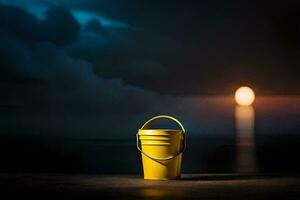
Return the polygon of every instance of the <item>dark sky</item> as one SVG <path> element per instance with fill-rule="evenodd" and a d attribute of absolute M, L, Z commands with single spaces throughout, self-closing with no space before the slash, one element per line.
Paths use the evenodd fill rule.
<path fill-rule="evenodd" d="M 160 93 L 181 95 L 192 94 L 229 94 L 239 85 L 246 84 L 254 87 L 259 94 L 300 94 L 298 73 L 300 42 L 300 6 L 299 1 L 212 1 L 131 1 L 116 0 L 110 1 L 88 0 L 49 0 L 15 1 L 1 0 L 1 36 L 1 75 L 2 82 L 29 81 L 46 82 L 62 79 L 67 82 L 74 78 L 68 77 L 64 73 L 71 74 L 75 76 L 88 68 L 97 77 L 107 79 L 117 79 L 126 84 Z M 70 62 L 77 62 L 78 67 L 66 67 Z M 70 59 L 68 63 L 64 60 L 62 53 Z M 58 61 L 50 58 L 55 55 L 59 56 Z M 48 66 L 42 66 L 41 59 L 46 62 Z M 58 67 L 57 62 L 62 62 L 63 67 Z"/>
<path fill-rule="evenodd" d="M 122 127 L 136 127 L 136 119 L 164 111 L 173 113 L 176 107 L 175 96 L 215 94 L 214 95 L 232 94 L 239 85 L 250 85 L 258 95 L 279 94 L 300 94 L 299 66 L 300 62 L 300 1 L 263 1 L 259 0 L 249 1 L 209 1 L 111 0 L 107 1 L 97 0 L 14 0 L 0 0 L 0 60 L 1 116 L 7 131 L 14 132 L 55 132 L 74 133 L 89 129 L 96 134 L 100 130 L 108 131 L 113 124 L 123 116 L 133 123 Z M 100 121 L 104 122 L 99 129 Z"/>

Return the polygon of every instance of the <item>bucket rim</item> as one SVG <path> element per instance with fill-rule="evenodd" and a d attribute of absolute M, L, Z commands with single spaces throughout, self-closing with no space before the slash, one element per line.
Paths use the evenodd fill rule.
<path fill-rule="evenodd" d="M 137 134 L 137 135 L 144 136 L 172 136 L 176 134 L 180 134 L 182 135 L 186 133 L 181 130 L 173 130 L 157 129 L 139 129 L 139 130 Z M 154 131 L 159 131 L 159 133 L 158 133 Z"/>
<path fill-rule="evenodd" d="M 141 130 L 142 132 L 147 131 L 160 131 L 165 132 L 163 131 L 168 132 L 185 132 L 183 130 L 177 129 L 139 129 L 139 133 Z"/>

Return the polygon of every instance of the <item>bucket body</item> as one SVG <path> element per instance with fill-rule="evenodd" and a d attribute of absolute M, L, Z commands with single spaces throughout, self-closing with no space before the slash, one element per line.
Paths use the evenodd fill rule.
<path fill-rule="evenodd" d="M 142 161 L 143 165 L 144 179 L 161 180 L 176 179 L 180 178 L 181 173 L 181 169 L 182 153 L 184 143 L 184 131 L 180 130 L 163 130 L 155 129 L 140 129 L 138 133 L 138 140 L 140 140 L 141 148 Z"/>

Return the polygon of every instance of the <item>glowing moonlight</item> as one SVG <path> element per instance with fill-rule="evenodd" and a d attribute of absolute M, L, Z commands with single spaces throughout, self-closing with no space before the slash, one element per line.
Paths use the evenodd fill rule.
<path fill-rule="evenodd" d="M 236 92 L 235 93 L 235 99 L 238 104 L 242 106 L 247 106 L 251 105 L 254 101 L 255 99 L 255 95 L 252 89 L 248 87 L 243 86 L 243 87 L 238 88 Z"/>

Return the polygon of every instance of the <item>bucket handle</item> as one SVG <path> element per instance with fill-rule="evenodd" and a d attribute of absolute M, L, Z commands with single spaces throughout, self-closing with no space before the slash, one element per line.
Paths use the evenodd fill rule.
<path fill-rule="evenodd" d="M 146 122 L 144 124 L 140 129 L 141 130 L 147 127 L 148 127 L 149 123 L 157 119 L 162 118 L 166 118 L 175 121 L 181 128 L 183 132 L 183 139 L 184 141 L 183 146 L 179 152 L 175 155 L 170 156 L 166 158 L 159 158 L 151 156 L 143 151 L 142 151 L 140 143 L 139 134 L 136 134 L 137 144 L 137 149 L 143 154 L 149 158 L 154 160 L 161 161 L 167 161 L 172 159 L 176 157 L 182 153 L 183 153 L 186 147 L 186 137 L 185 130 L 182 124 L 175 118 L 171 116 L 165 115 L 158 115 L 160 116 L 156 116 L 150 119 Z"/>

